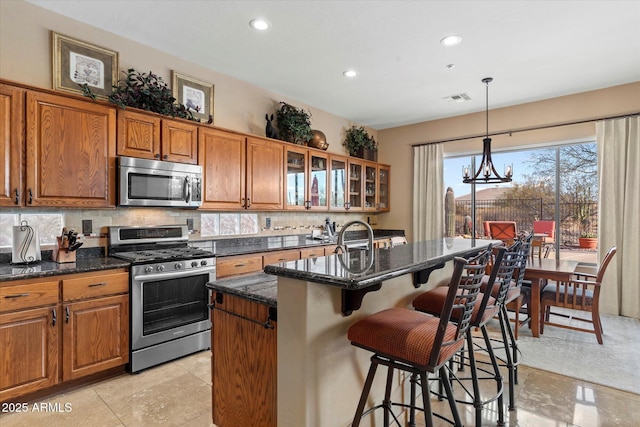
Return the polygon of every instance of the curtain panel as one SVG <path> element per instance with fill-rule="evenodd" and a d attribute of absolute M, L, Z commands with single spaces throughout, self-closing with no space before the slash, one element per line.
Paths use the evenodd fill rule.
<path fill-rule="evenodd" d="M 444 232 L 444 198 L 443 151 L 442 144 L 430 144 L 428 145 L 414 147 L 414 169 L 413 192 L 413 242 L 443 238 Z"/>
<path fill-rule="evenodd" d="M 607 250 L 612 246 L 617 246 L 617 253 L 608 268 L 602 284 L 600 303 L 600 309 L 602 313 L 621 315 L 640 319 L 640 155 L 640 116 L 598 121 L 596 124 L 599 170 L 599 259 L 602 259 Z"/>

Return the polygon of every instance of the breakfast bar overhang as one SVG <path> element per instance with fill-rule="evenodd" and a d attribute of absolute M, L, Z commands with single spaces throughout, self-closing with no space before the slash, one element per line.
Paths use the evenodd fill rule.
<path fill-rule="evenodd" d="M 351 422 L 369 365 L 369 355 L 351 346 L 347 338 L 347 328 L 361 318 L 390 307 L 409 307 L 412 299 L 424 291 L 447 282 L 451 274 L 451 260 L 455 257 L 471 257 L 497 241 L 453 238 L 447 238 L 396 246 L 388 249 L 362 250 L 265 266 L 265 273 L 278 276 L 277 304 L 278 316 L 277 347 L 277 373 L 278 426 L 348 426 Z M 406 390 L 404 378 L 398 378 L 394 384 L 394 393 L 402 398 Z M 383 397 L 373 394 L 372 399 L 377 401 Z M 379 383 L 373 390 L 383 390 Z M 429 284 L 421 286 L 428 278 Z"/>

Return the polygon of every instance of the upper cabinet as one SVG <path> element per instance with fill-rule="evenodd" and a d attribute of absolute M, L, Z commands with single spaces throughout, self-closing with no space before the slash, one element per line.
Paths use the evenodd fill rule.
<path fill-rule="evenodd" d="M 199 134 L 199 161 L 203 168 L 203 176 L 204 188 L 202 209 L 231 210 L 251 209 L 256 210 L 277 210 L 283 208 L 283 144 L 265 139 L 249 137 L 237 133 L 210 128 L 202 127 Z"/>
<path fill-rule="evenodd" d="M 344 211 L 348 208 L 347 197 L 347 172 L 348 158 L 334 155 L 330 155 L 329 160 L 329 209 L 332 210 Z"/>
<path fill-rule="evenodd" d="M 285 208 L 295 210 L 328 210 L 328 181 L 329 157 L 326 153 L 307 149 L 299 146 L 291 147 L 285 147 Z"/>
<path fill-rule="evenodd" d="M 95 208 L 115 206 L 115 155 L 116 115 L 115 108 L 90 101 L 84 101 L 74 98 L 27 90 L 26 101 L 26 181 L 24 198 L 26 206 Z"/>
<path fill-rule="evenodd" d="M 350 158 L 348 162 L 348 202 L 347 209 L 351 211 L 363 211 L 363 195 L 364 187 L 363 183 L 364 179 L 363 175 L 364 173 L 364 165 L 363 161 Z"/>
<path fill-rule="evenodd" d="M 117 154 L 125 156 L 194 164 L 198 164 L 198 125 L 179 120 L 164 118 L 156 114 L 134 111 L 130 110 L 118 110 L 118 125 Z"/>
<path fill-rule="evenodd" d="M 24 204 L 24 192 L 22 182 L 22 164 L 24 145 L 24 110 L 25 90 L 8 85 L 0 84 L 0 206 L 19 206 Z"/>

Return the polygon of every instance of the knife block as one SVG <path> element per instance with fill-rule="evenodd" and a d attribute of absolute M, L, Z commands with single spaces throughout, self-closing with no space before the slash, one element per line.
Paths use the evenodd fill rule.
<path fill-rule="evenodd" d="M 52 254 L 52 258 L 55 262 L 60 263 L 71 263 L 76 262 L 76 251 L 69 252 L 68 238 L 64 237 L 58 236 L 56 240 L 56 244 Z"/>

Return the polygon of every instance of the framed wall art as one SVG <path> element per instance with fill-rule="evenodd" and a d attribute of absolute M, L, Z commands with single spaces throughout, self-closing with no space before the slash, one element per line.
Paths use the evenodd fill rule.
<path fill-rule="evenodd" d="M 173 95 L 178 102 L 186 106 L 196 117 L 200 118 L 202 122 L 209 123 L 213 123 L 214 106 L 214 85 L 190 76 L 185 75 L 176 71 L 172 71 L 172 89 Z"/>
<path fill-rule="evenodd" d="M 80 85 L 87 84 L 91 91 L 98 98 L 107 99 L 112 92 L 112 86 L 117 85 L 119 71 L 118 66 L 118 53 L 114 51 L 65 36 L 52 31 L 53 61 L 53 86 L 54 90 L 80 94 L 82 93 Z"/>

